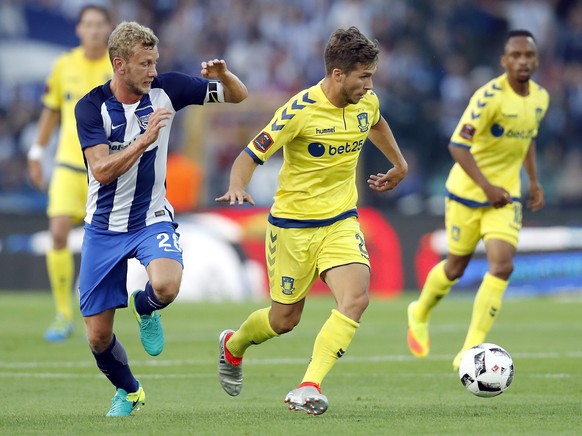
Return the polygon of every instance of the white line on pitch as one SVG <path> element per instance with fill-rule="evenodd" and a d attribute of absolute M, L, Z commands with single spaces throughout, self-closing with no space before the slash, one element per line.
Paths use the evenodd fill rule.
<path fill-rule="evenodd" d="M 51 368 L 80 368 L 93 367 L 95 364 L 94 360 L 88 359 L 86 361 L 72 362 L 43 361 L 21 362 L 4 362 L 0 361 L 0 369 Z M 164 360 L 131 360 L 132 366 L 139 366 L 166 367 L 196 365 L 205 365 L 214 364 L 216 360 L 206 359 L 197 360 L 193 359 L 168 359 Z M 380 355 L 378 356 L 346 356 L 342 358 L 343 362 L 363 363 L 382 362 L 417 361 L 418 359 L 410 355 Z M 570 351 L 572 352 L 520 353 L 511 353 L 514 359 L 551 359 L 578 358 L 582 357 L 582 351 Z M 304 364 L 309 360 L 306 356 L 301 358 L 246 358 L 245 363 L 252 365 L 300 364 Z M 451 355 L 432 355 L 422 360 L 435 360 L 439 361 L 451 359 Z"/>

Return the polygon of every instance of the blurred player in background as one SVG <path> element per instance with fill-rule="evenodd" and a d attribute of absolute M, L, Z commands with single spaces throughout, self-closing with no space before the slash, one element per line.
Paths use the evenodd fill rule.
<path fill-rule="evenodd" d="M 370 176 L 368 183 L 372 191 L 383 192 L 395 188 L 405 176 L 408 168 L 387 123 L 380 113 L 378 97 L 372 90 L 372 77 L 376 71 L 379 51 L 376 41 L 371 41 L 356 28 L 352 27 L 347 30 L 340 29 L 333 33 L 325 50 L 326 77 L 316 85 L 297 94 L 276 112 L 271 122 L 242 151 L 233 164 L 228 191 L 215 200 L 231 204 L 255 203 L 245 190 L 257 166 L 262 164 L 279 149 L 283 148 L 284 162 L 280 171 L 278 188 L 268 220 L 266 239 L 266 253 L 270 286 L 271 306 L 252 313 L 236 332 L 226 329 L 219 337 L 220 356 L 218 368 L 219 380 L 225 392 L 232 396 L 238 395 L 242 388 L 242 359 L 247 348 L 290 331 L 299 323 L 308 292 L 318 276 L 328 285 L 336 301 L 336 307 L 316 337 L 311 360 L 301 383 L 285 397 L 285 401 L 291 410 L 302 410 L 315 415 L 323 414 L 328 408 L 328 398 L 321 393 L 320 385 L 337 360 L 347 351 L 368 303 L 370 265 L 364 239 L 357 218 L 356 168 L 360 152 L 368 136 L 394 166 L 386 172 Z"/>
<path fill-rule="evenodd" d="M 48 195 L 48 207 L 49 227 L 52 239 L 52 248 L 47 252 L 46 261 L 56 312 L 56 318 L 45 333 L 46 340 L 53 342 L 63 341 L 72 334 L 74 328 L 73 315 L 73 286 L 75 270 L 73 254 L 68 247 L 68 237 L 72 226 L 80 224 L 85 214 L 85 207 L 87 196 L 87 176 L 82 154 L 77 135 L 74 114 L 74 106 L 80 98 L 93 88 L 112 77 L 111 63 L 107 53 L 107 39 L 112 29 L 111 19 L 108 10 L 99 6 L 88 5 L 81 9 L 76 26 L 76 32 L 81 45 L 60 56 L 47 80 L 43 101 L 44 107 L 38 123 L 37 140 L 28 153 L 29 174 L 33 185 L 39 189 L 46 189 L 42 165 L 43 151 L 60 121 L 60 135 Z"/>
<path fill-rule="evenodd" d="M 408 346 L 413 355 L 424 358 L 430 351 L 428 324 L 431 311 L 464 273 L 479 240 L 484 239 L 489 267 L 475 296 L 472 316 L 465 342 L 453 362 L 453 369 L 458 369 L 463 352 L 473 346 L 484 342 L 501 307 L 502 297 L 513 269 L 513 263 L 522 222 L 520 170 L 523 164 L 529 179 L 529 198 L 526 205 L 535 212 L 544 206 L 544 194 L 537 175 L 535 141 L 540 123 L 546 113 L 549 103 L 548 92 L 530 78 L 538 66 L 538 54 L 534 36 L 527 30 L 515 30 L 508 33 L 501 62 L 506 73 L 492 80 L 475 92 L 451 138 L 449 149 L 455 162 L 446 183 L 446 207 L 445 222 L 447 233 L 448 251 L 447 258 L 438 264 L 429 272 L 419 299 L 408 306 Z"/>
<path fill-rule="evenodd" d="M 128 305 L 127 282 L 127 259 L 137 258 L 146 269 L 149 280 L 144 289 L 132 292 L 130 306 L 138 322 L 142 344 L 148 355 L 160 355 L 164 346 L 164 335 L 158 311 L 169 305 L 178 295 L 182 276 L 183 263 L 173 208 L 166 198 L 165 186 L 170 129 L 176 112 L 189 105 L 224 102 L 239 102 L 247 98 L 247 90 L 244 84 L 228 70 L 225 61 L 217 59 L 202 63 L 201 78 L 173 72 L 158 75 L 156 68 L 158 57 L 158 39 L 150 29 L 133 22 L 122 22 L 109 37 L 109 53 L 114 72 L 112 80 L 94 89 L 79 101 L 75 110 L 79 138 L 88 166 L 89 189 L 80 270 L 80 307 L 86 326 L 87 338 L 98 367 L 117 389 L 107 416 L 128 416 L 144 404 L 146 396 L 141 385 L 132 374 L 125 349 L 113 332 L 115 310 Z"/>

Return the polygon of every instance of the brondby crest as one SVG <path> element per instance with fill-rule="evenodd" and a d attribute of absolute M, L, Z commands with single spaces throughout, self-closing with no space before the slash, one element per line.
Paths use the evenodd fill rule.
<path fill-rule="evenodd" d="M 369 127 L 368 114 L 367 112 L 362 112 L 357 115 L 358 125 L 359 128 L 361 132 L 364 132 L 368 131 Z"/>
<path fill-rule="evenodd" d="M 294 278 L 286 276 L 282 276 L 282 282 L 281 286 L 283 294 L 287 295 L 291 295 L 295 289 L 294 284 Z"/>

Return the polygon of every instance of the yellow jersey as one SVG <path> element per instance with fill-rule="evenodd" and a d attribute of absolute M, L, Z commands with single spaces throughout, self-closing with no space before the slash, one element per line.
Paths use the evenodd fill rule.
<path fill-rule="evenodd" d="M 77 101 L 94 88 L 104 83 L 112 77 L 112 66 L 107 53 L 101 58 L 92 60 L 85 57 L 82 47 L 77 47 L 60 56 L 56 61 L 46 83 L 42 101 L 45 106 L 53 110 L 60 111 L 61 118 L 60 123 L 60 137 L 55 159 L 56 163 L 85 171 L 85 165 L 77 133 L 74 109 Z"/>
<path fill-rule="evenodd" d="M 375 93 L 370 91 L 356 104 L 351 104 L 343 108 L 336 107 L 326 97 L 320 83 L 298 93 L 279 109 L 264 130 L 248 144 L 245 150 L 257 163 L 262 164 L 279 149 L 283 147 L 283 163 L 279 174 L 278 185 L 269 219 L 271 223 L 280 227 L 315 227 L 324 226 L 349 216 L 357 216 L 356 206 L 358 197 L 356 186 L 356 168 L 359 156 L 370 129 L 380 120 L 379 102 Z"/>
<path fill-rule="evenodd" d="M 549 95 L 543 87 L 530 80 L 529 87 L 529 95 L 525 96 L 518 95 L 511 87 L 505 73 L 487 83 L 474 93 L 450 140 L 451 144 L 469 149 L 482 173 L 492 184 L 505 188 L 515 200 L 519 200 L 521 193 L 520 171 L 531 142 L 536 138 L 540 122 L 545 115 L 549 104 Z M 454 163 L 446 183 L 447 196 L 470 207 L 488 206 L 487 197 L 483 191 L 465 172 L 458 163 Z"/>

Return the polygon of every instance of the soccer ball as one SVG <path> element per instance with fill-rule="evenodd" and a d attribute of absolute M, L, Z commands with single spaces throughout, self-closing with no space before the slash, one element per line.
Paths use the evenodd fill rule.
<path fill-rule="evenodd" d="M 514 371 L 514 367 L 512 358 L 506 350 L 499 346 L 491 343 L 483 343 L 468 349 L 464 354 L 460 363 L 459 372 L 459 377 L 461 382 L 468 391 L 479 397 L 493 397 L 501 394 L 509 387 L 513 379 Z"/>

